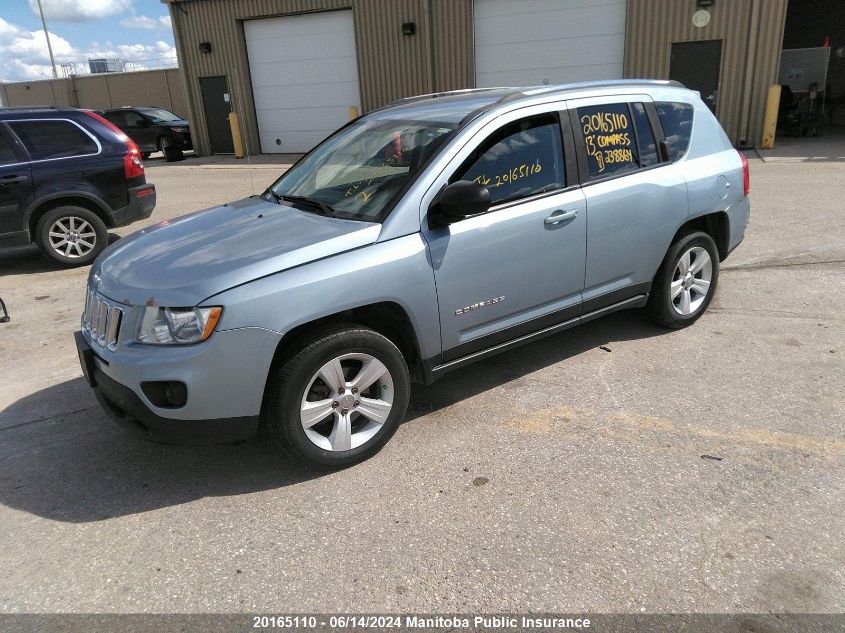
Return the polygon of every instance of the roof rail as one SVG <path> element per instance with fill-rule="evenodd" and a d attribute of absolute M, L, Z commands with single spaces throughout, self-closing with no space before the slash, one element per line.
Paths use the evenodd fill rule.
<path fill-rule="evenodd" d="M 481 93 L 505 89 L 519 90 L 515 88 L 501 87 L 488 87 L 486 88 L 480 88 L 462 89 L 417 95 L 396 100 L 385 105 L 370 111 L 370 113 L 400 105 L 408 104 L 438 98 L 466 94 Z"/>
<path fill-rule="evenodd" d="M 504 96 L 496 102 L 496 105 L 501 104 L 524 97 L 545 94 L 591 88 L 635 87 L 640 86 L 652 86 L 686 88 L 683 84 L 674 80 L 628 79 L 589 81 L 523 88 L 516 92 Z"/>

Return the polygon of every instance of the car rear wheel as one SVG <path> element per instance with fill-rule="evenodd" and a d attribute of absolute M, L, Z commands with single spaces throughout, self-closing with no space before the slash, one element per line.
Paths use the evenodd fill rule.
<path fill-rule="evenodd" d="M 61 206 L 46 212 L 39 220 L 36 227 L 36 239 L 41 249 L 51 260 L 64 266 L 76 266 L 90 264 L 107 244 L 107 229 L 102 219 L 88 209 L 72 206 Z"/>
<path fill-rule="evenodd" d="M 659 324 L 672 329 L 678 329 L 692 324 L 704 313 L 713 297 L 717 285 L 719 270 L 719 256 L 715 243 L 710 235 L 700 231 L 683 235 L 672 244 L 654 280 L 647 310 L 652 320 Z"/>
<path fill-rule="evenodd" d="M 183 157 L 183 152 L 176 147 L 172 138 L 168 136 L 161 136 L 158 141 L 158 148 L 164 155 L 166 161 L 171 162 L 181 160 Z"/>
<path fill-rule="evenodd" d="M 142 152 L 141 155 L 142 160 L 146 160 L 151 156 L 151 152 Z"/>
<path fill-rule="evenodd" d="M 353 325 L 324 330 L 311 338 L 282 365 L 273 380 L 267 404 L 267 429 L 286 451 L 301 461 L 324 467 L 345 467 L 367 459 L 379 451 L 395 432 L 405 415 L 410 393 L 410 380 L 407 365 L 400 351 L 389 339 L 370 329 Z"/>

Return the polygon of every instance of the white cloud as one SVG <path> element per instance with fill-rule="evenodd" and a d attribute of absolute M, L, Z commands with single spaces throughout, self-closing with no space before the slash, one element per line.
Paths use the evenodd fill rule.
<path fill-rule="evenodd" d="M 133 0 L 40 0 L 47 20 L 81 22 L 119 15 L 131 9 Z M 37 0 L 29 0 L 29 5 L 33 13 L 37 16 L 39 15 Z"/>
<path fill-rule="evenodd" d="M 44 31 L 27 31 L 0 18 L 0 79 L 35 79 L 52 77 L 52 70 Z M 79 53 L 67 40 L 51 32 L 50 39 L 57 65 L 75 58 Z"/>
<path fill-rule="evenodd" d="M 0 18 L 0 81 L 14 81 L 43 79 L 53 77 L 44 31 L 29 31 Z M 110 42 L 100 45 L 94 42 L 88 49 L 82 50 L 74 47 L 64 38 L 50 31 L 50 40 L 60 77 L 62 73 L 60 65 L 66 62 L 79 62 L 81 71 L 85 69 L 85 62 L 90 58 L 118 58 L 130 62 L 129 68 L 155 67 L 162 64 L 155 62 L 144 64 L 149 60 L 177 59 L 175 47 L 170 43 L 160 40 L 151 45 L 141 44 L 114 44 Z"/>
<path fill-rule="evenodd" d="M 172 29 L 170 16 L 161 16 L 157 19 L 141 15 L 134 15 L 129 17 L 125 18 L 120 21 L 120 25 L 127 28 L 133 28 L 149 30 L 164 29 Z"/>

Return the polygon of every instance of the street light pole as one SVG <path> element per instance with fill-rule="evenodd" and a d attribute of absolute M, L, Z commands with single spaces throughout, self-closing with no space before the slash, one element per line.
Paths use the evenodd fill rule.
<path fill-rule="evenodd" d="M 52 68 L 53 77 L 58 78 L 55 62 L 51 45 L 50 38 L 43 10 L 41 3 L 41 0 L 37 0 L 40 16 L 42 23 L 43 28 L 45 35 Z"/>

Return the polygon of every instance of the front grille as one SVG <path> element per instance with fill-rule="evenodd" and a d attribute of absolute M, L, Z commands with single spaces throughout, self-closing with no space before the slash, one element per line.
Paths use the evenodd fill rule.
<path fill-rule="evenodd" d="M 103 297 L 88 286 L 82 321 L 82 328 L 100 345 L 112 351 L 116 349 L 120 333 L 120 328 L 124 311 L 119 305 Z"/>

